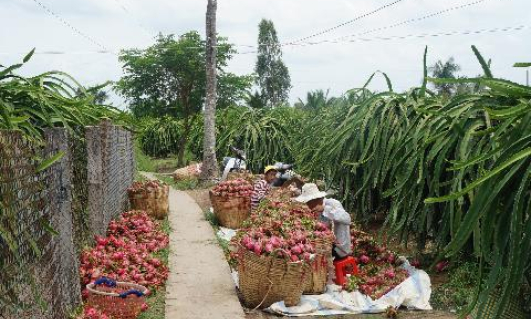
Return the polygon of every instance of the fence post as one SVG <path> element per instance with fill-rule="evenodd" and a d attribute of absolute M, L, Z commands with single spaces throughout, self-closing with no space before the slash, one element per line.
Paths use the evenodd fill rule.
<path fill-rule="evenodd" d="M 88 205 L 89 227 L 89 232 L 97 234 L 103 234 L 104 230 L 101 228 L 104 222 L 103 215 L 103 202 L 104 198 L 103 187 L 103 179 L 102 146 L 100 128 L 96 126 L 90 126 L 85 128 L 85 135 L 87 147 L 87 171 L 88 193 Z"/>
<path fill-rule="evenodd" d="M 51 227 L 59 233 L 51 238 L 51 245 L 55 262 L 53 280 L 45 284 L 56 288 L 52 297 L 54 306 L 52 319 L 61 316 L 67 317 L 71 312 L 81 301 L 81 290 L 79 278 L 79 260 L 74 245 L 72 210 L 72 159 L 69 147 L 69 137 L 67 131 L 62 128 L 46 130 L 47 144 L 44 152 L 45 156 L 53 155 L 60 151 L 64 151 L 64 156 L 50 168 L 47 174 L 47 182 L 50 204 Z"/>

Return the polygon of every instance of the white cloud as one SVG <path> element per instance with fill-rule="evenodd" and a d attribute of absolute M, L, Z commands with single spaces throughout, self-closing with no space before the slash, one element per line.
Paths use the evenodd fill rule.
<path fill-rule="evenodd" d="M 524 70 L 511 68 L 515 61 L 529 61 L 531 52 L 530 29 L 516 32 L 418 38 L 398 40 L 329 44 L 285 48 L 284 56 L 293 80 L 292 101 L 304 96 L 309 89 L 330 88 L 332 94 L 339 94 L 353 87 L 362 85 L 371 73 L 377 70 L 385 71 L 391 78 L 396 89 L 402 90 L 418 84 L 422 74 L 422 55 L 425 45 L 429 45 L 429 63 L 453 56 L 463 69 L 462 73 L 471 77 L 482 72 L 470 48 L 475 43 L 485 56 L 492 59 L 493 73 L 498 76 L 521 82 L 525 81 Z M 66 55 L 37 55 L 24 70 L 25 74 L 33 74 L 51 69 L 65 70 L 87 85 L 119 79 L 122 71 L 115 55 L 92 53 L 100 48 L 76 34 L 47 13 L 32 0 L 0 1 L 0 17 L 5 27 L 0 30 L 0 63 L 7 64 L 19 61 L 24 53 L 35 47 L 41 51 L 67 51 Z M 79 30 L 111 50 L 116 51 L 125 48 L 148 46 L 152 41 L 149 35 L 157 32 L 181 34 L 194 29 L 204 33 L 206 0 L 147 0 L 39 0 Z M 261 18 L 273 19 L 282 42 L 301 38 L 349 20 L 390 2 L 390 0 L 319 0 L 218 0 L 218 32 L 236 44 L 254 45 L 257 41 L 257 27 Z M 527 0 L 486 0 L 479 4 L 421 21 L 365 35 L 367 37 L 404 35 L 515 26 L 531 22 L 531 2 Z M 474 1 L 452 0 L 441 1 L 425 0 L 405 0 L 378 13 L 310 40 L 317 41 L 358 33 Z M 253 72 L 255 55 L 236 55 L 230 65 L 231 71 L 241 74 Z M 384 79 L 376 79 L 371 88 L 381 90 L 385 88 Z M 127 14 L 119 4 L 127 8 Z"/>

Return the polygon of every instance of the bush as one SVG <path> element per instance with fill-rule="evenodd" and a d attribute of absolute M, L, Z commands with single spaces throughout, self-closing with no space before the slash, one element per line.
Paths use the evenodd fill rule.
<path fill-rule="evenodd" d="M 154 121 L 148 124 L 143 131 L 141 136 L 140 143 L 143 152 L 148 156 L 161 158 L 177 154 L 180 146 L 181 133 L 183 128 L 182 124 L 180 121 L 170 117 L 165 117 L 158 121 Z"/>

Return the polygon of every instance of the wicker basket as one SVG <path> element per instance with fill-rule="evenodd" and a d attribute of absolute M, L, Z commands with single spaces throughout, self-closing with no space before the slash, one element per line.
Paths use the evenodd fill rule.
<path fill-rule="evenodd" d="M 241 258 L 238 269 L 239 271 L 239 288 L 245 305 L 250 308 L 258 308 L 262 309 L 268 307 L 274 303 L 283 300 L 286 306 L 295 306 L 299 304 L 302 293 L 303 293 L 305 276 L 309 273 L 307 264 L 300 262 L 287 262 L 286 260 L 269 256 L 259 256 L 245 249 L 240 249 Z"/>
<path fill-rule="evenodd" d="M 303 294 L 322 294 L 326 289 L 326 284 L 328 280 L 329 266 L 329 262 L 332 252 L 332 243 L 327 242 L 322 240 L 318 240 L 315 244 L 316 250 L 316 256 L 312 262 L 311 262 L 308 276 L 305 277 Z"/>
<path fill-rule="evenodd" d="M 142 310 L 142 306 L 145 302 L 144 294 L 147 293 L 147 288 L 138 284 L 121 282 L 116 282 L 115 288 L 104 285 L 87 284 L 87 290 L 89 291 L 89 295 L 87 299 L 87 305 L 99 310 L 114 319 L 136 319 Z M 133 290 L 141 293 L 139 297 L 137 294 L 130 294 L 125 297 L 121 297 L 120 294 Z"/>
<path fill-rule="evenodd" d="M 248 171 L 240 171 L 242 172 L 232 171 L 234 172 L 229 172 L 227 176 L 227 180 L 243 179 L 247 181 L 253 185 L 257 179 L 257 177 L 250 172 Z"/>
<path fill-rule="evenodd" d="M 214 213 L 221 226 L 233 229 L 237 229 L 241 227 L 242 223 L 250 216 L 251 204 L 250 197 L 223 197 L 214 195 L 214 193 L 210 190 L 210 198 Z"/>
<path fill-rule="evenodd" d="M 199 176 L 201 172 L 202 167 L 202 163 L 194 163 L 190 165 L 176 170 L 172 173 L 172 175 L 175 181 L 185 180 L 190 179 L 197 179 Z"/>
<path fill-rule="evenodd" d="M 497 319 L 523 319 L 528 318 L 524 313 L 522 305 L 520 301 L 517 297 L 513 297 L 508 303 L 500 317 L 496 318 Z M 495 292 L 490 295 L 483 313 L 482 319 L 495 319 L 496 301 L 500 299 L 500 294 L 497 292 Z M 475 308 L 470 315 L 470 318 L 475 319 L 480 319 Z"/>
<path fill-rule="evenodd" d="M 169 191 L 169 186 L 165 184 L 162 188 L 142 191 L 133 193 L 129 193 L 129 198 L 132 210 L 142 210 L 147 212 L 151 216 L 158 219 L 162 219 L 166 217 L 168 213 L 169 209 L 169 203 L 168 199 Z"/>

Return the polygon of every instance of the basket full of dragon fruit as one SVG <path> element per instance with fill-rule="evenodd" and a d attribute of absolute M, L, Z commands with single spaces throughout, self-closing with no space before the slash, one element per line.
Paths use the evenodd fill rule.
<path fill-rule="evenodd" d="M 136 181 L 127 189 L 131 207 L 130 209 L 146 211 L 151 216 L 158 219 L 162 219 L 168 214 L 169 208 L 169 203 L 168 199 L 169 193 L 169 185 L 159 180 L 144 181 L 146 182 Z"/>
<path fill-rule="evenodd" d="M 240 290 L 245 304 L 249 307 L 265 308 L 276 302 L 283 300 L 286 306 L 294 306 L 298 304 L 303 293 L 319 293 L 323 291 L 326 284 L 327 268 L 323 245 L 331 248 L 334 237 L 332 231 L 324 224 L 314 219 L 313 215 L 309 210 L 293 209 L 286 210 L 262 207 L 245 222 L 243 227 L 231 241 L 232 255 L 238 265 Z"/>
<path fill-rule="evenodd" d="M 251 208 L 251 200 L 250 200 L 253 188 L 249 182 L 243 179 L 235 179 L 222 182 L 215 186 L 210 192 L 210 198 L 214 213 L 221 226 L 236 229 L 240 228 L 242 224 L 249 216 Z"/>

